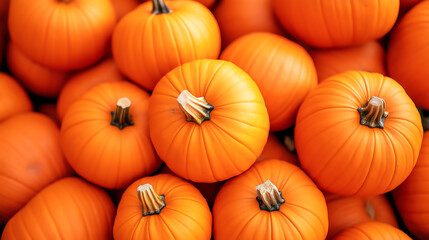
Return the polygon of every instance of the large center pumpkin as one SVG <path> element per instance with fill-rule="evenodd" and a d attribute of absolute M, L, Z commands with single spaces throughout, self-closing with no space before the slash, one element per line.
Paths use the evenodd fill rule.
<path fill-rule="evenodd" d="M 149 117 L 150 135 L 155 148 L 160 157 L 172 171 L 180 176 L 195 182 L 214 182 L 224 180 L 240 174 L 251 166 L 262 151 L 267 140 L 269 128 L 268 114 L 261 94 L 255 82 L 242 70 L 232 63 L 219 60 L 197 60 L 174 69 L 161 79 L 155 88 L 151 97 L 149 107 Z"/>

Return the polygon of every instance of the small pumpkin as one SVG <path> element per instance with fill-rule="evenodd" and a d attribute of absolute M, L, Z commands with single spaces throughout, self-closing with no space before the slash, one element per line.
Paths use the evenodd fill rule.
<path fill-rule="evenodd" d="M 161 161 L 157 158 L 149 137 L 149 133 L 147 115 L 149 98 L 149 94 L 131 83 L 123 81 L 102 83 L 90 89 L 71 105 L 63 119 L 61 127 L 60 144 L 66 158 L 74 170 L 81 176 L 89 181 L 105 188 L 114 189 L 124 188 L 140 177 L 151 174 L 160 167 Z"/>
<path fill-rule="evenodd" d="M 115 28 L 113 35 L 112 46 L 113 56 L 120 70 L 129 78 L 146 89 L 152 91 L 157 82 L 168 72 L 174 68 L 188 62 L 198 59 L 217 59 L 220 51 L 220 34 L 218 25 L 215 18 L 208 9 L 201 4 L 193 1 L 174 1 L 168 2 L 168 7 L 163 0 L 152 0 L 154 1 L 144 3 L 122 18 Z"/>
<path fill-rule="evenodd" d="M 66 240 L 79 239 L 112 239 L 112 229 L 115 212 L 115 208 L 111 200 L 105 191 L 90 184 L 79 178 L 73 177 L 68 177 L 55 182 L 45 188 L 33 198 L 15 215 L 11 219 L 7 224 L 2 235 L 2 240 L 17 239 L 62 239 Z"/>
<path fill-rule="evenodd" d="M 174 69 L 162 78 L 156 86 L 150 98 L 149 115 L 150 136 L 153 144 L 159 156 L 176 175 L 192 181 L 209 183 L 226 180 L 247 170 L 261 153 L 267 140 L 269 129 L 269 122 L 267 110 L 261 94 L 255 82 L 242 70 L 231 62 L 219 60 L 198 60 L 182 65 Z"/>
<path fill-rule="evenodd" d="M 94 86 L 101 83 L 105 82 L 124 81 L 126 80 L 120 73 L 115 63 L 112 58 L 108 58 L 94 66 L 85 70 L 76 73 L 71 76 L 62 89 L 58 97 L 57 104 L 57 112 L 58 118 L 61 122 L 66 112 L 70 106 L 75 101 L 83 94 L 88 90 Z"/>
<path fill-rule="evenodd" d="M 276 15 L 283 26 L 290 34 L 299 40 L 311 46 L 328 48 L 331 47 L 342 47 L 356 45 L 372 40 L 380 38 L 386 34 L 393 26 L 397 18 L 399 10 L 399 0 L 357 0 L 343 1 L 321 0 L 274 0 L 273 4 Z"/>
<path fill-rule="evenodd" d="M 214 8 L 213 12 L 219 24 L 222 40 L 222 44 L 223 48 L 227 47 L 232 41 L 240 37 L 253 32 L 267 32 L 279 35 L 284 35 L 284 31 L 275 16 L 271 0 L 221 0 L 218 5 Z"/>
<path fill-rule="evenodd" d="M 348 228 L 363 222 L 374 221 L 382 222 L 398 228 L 398 224 L 393 210 L 387 198 L 383 195 L 379 195 L 368 197 L 344 197 L 333 194 L 325 193 L 328 211 L 329 227 L 327 239 L 330 239 L 340 232 Z"/>
<path fill-rule="evenodd" d="M 385 64 L 385 50 L 379 42 L 375 41 L 371 41 L 360 45 L 351 47 L 328 49 L 318 49 L 312 48 L 309 52 L 314 62 L 317 72 L 319 82 L 320 82 L 329 77 L 350 70 L 356 70 L 379 73 L 385 75 L 386 75 Z"/>
<path fill-rule="evenodd" d="M 189 183 L 179 178 L 169 174 L 160 174 L 155 176 L 142 178 L 136 181 L 127 188 L 123 195 L 118 207 L 113 229 L 113 235 L 116 240 L 147 239 L 194 239 L 198 240 L 206 239 L 210 239 L 212 230 L 212 216 L 209 208 L 205 200 L 199 191 Z"/>
<path fill-rule="evenodd" d="M 297 166 L 299 166 L 299 161 L 297 155 L 293 153 L 286 149 L 286 148 L 278 139 L 274 134 L 269 134 L 268 139 L 264 148 L 261 154 L 257 159 L 256 162 L 265 160 L 270 159 L 277 159 L 284 160 Z"/>
<path fill-rule="evenodd" d="M 40 96 L 48 97 L 53 98 L 57 97 L 62 88 L 68 79 L 70 74 L 69 72 L 51 69 L 37 63 L 30 59 L 26 56 L 17 48 L 13 42 L 9 42 L 7 54 L 7 61 L 9 69 L 14 76 L 23 84 L 25 88 L 31 92 Z"/>
<path fill-rule="evenodd" d="M 359 71 L 351 71 L 335 75 L 325 80 L 314 90 L 308 95 L 301 106 L 297 117 L 295 131 L 295 141 L 297 153 L 302 167 L 322 190 L 342 195 L 368 196 L 382 194 L 392 190 L 405 180 L 415 166 L 422 141 L 423 134 L 422 123 L 417 109 L 402 87 L 394 80 L 377 73 L 371 73 Z"/>
<path fill-rule="evenodd" d="M 388 224 L 373 221 L 371 222 L 367 222 L 356 225 L 345 230 L 334 237 L 334 240 L 412 240 L 409 236 L 399 229 Z"/>
<path fill-rule="evenodd" d="M 297 112 L 300 105 L 308 93 L 317 86 L 317 76 L 314 64 L 310 56 L 303 47 L 283 37 L 269 33 L 251 33 L 240 38 L 231 43 L 221 54 L 220 59 L 231 61 L 242 69 L 251 76 L 258 86 L 264 98 L 270 119 L 270 131 L 279 131 L 290 127 L 294 124 Z"/>
<path fill-rule="evenodd" d="M 64 158 L 59 143 L 59 128 L 51 119 L 39 113 L 31 112 L 14 115 L 5 120 L 0 123 L 0 197 L 1 201 L 0 208 L 0 224 L 3 224 L 28 202 L 33 197 L 46 186 L 59 179 L 68 176 L 72 174 L 72 170 Z"/>
<path fill-rule="evenodd" d="M 429 207 L 428 203 L 429 195 L 428 185 L 429 179 L 429 132 L 425 132 L 422 145 L 417 163 L 409 177 L 397 188 L 393 192 L 393 198 L 396 206 L 406 227 L 413 235 L 419 239 L 429 239 L 429 218 L 427 217 L 429 213 Z"/>
<path fill-rule="evenodd" d="M 427 40 L 429 37 L 429 1 L 422 1 L 411 9 L 398 23 L 393 32 L 389 41 L 387 55 L 387 64 L 389 74 L 402 85 L 416 105 L 425 109 L 429 110 L 429 96 L 427 93 L 429 90 L 429 70 L 428 66 L 429 44 Z"/>
<path fill-rule="evenodd" d="M 214 238 L 219 240 L 228 239 L 309 239 L 314 240 L 325 239 L 328 229 L 328 218 L 325 200 L 322 193 L 307 175 L 297 167 L 282 160 L 271 159 L 255 163 L 249 170 L 237 177 L 227 181 L 221 189 L 216 198 L 213 210 L 214 232 Z"/>
<path fill-rule="evenodd" d="M 34 61 L 49 68 L 66 71 L 80 69 L 89 66 L 104 56 L 107 51 L 110 47 L 110 40 L 116 21 L 115 13 L 112 5 L 109 0 L 40 0 L 36 1 L 18 0 L 14 0 L 10 3 L 8 24 L 10 36 L 12 40 L 20 51 Z"/>
<path fill-rule="evenodd" d="M 17 81 L 12 77 L 6 74 L 7 73 L 0 72 L 0 105 L 2 106 L 0 110 L 0 122 L 9 117 L 19 113 L 30 111 L 33 109 L 32 103 L 27 93 Z"/>

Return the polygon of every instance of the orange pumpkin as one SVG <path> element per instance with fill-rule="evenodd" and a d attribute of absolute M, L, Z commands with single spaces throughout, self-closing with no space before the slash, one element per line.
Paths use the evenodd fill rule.
<path fill-rule="evenodd" d="M 222 40 L 222 44 L 223 48 L 227 47 L 232 41 L 244 35 L 254 32 L 267 32 L 281 35 L 285 34 L 281 26 L 275 16 L 273 7 L 272 6 L 272 1 L 268 0 L 221 0 L 215 8 L 213 12 L 219 24 Z"/>
<path fill-rule="evenodd" d="M 320 82 L 327 78 L 336 74 L 351 70 L 357 70 L 370 72 L 374 72 L 386 75 L 385 66 L 385 51 L 379 42 L 375 41 L 372 41 L 356 46 L 344 48 L 326 49 L 311 49 L 309 52 L 314 62 L 317 72 L 319 82 Z"/>
<path fill-rule="evenodd" d="M 116 21 L 115 13 L 112 5 L 109 0 L 40 0 L 36 1 L 18 0 L 11 1 L 9 12 L 9 30 L 12 41 L 16 44 L 17 48 L 21 50 L 23 54 L 38 63 L 54 69 L 67 71 L 79 69 L 90 65 L 98 60 L 106 53 L 110 46 L 110 40 Z"/>
<path fill-rule="evenodd" d="M 152 91 L 157 82 L 168 72 L 174 68 L 188 62 L 198 59 L 204 59 L 208 58 L 215 59 L 218 57 L 220 50 L 220 34 L 218 25 L 214 17 L 209 10 L 199 3 L 191 1 L 178 1 L 168 2 L 168 7 L 163 0 L 153 0 L 154 4 L 151 2 L 144 3 L 124 17 L 121 20 L 117 25 L 113 35 L 112 46 L 114 58 L 119 68 L 126 76 L 146 89 Z"/>
<path fill-rule="evenodd" d="M 242 70 L 232 63 L 220 60 L 198 60 L 183 65 L 174 69 L 161 79 L 155 88 L 150 100 L 149 117 L 150 135 L 154 146 L 159 156 L 176 175 L 195 182 L 213 182 L 222 181 L 237 175 L 248 169 L 261 153 L 267 140 L 269 128 L 269 121 L 267 111 L 262 96 L 253 80 Z"/>
<path fill-rule="evenodd" d="M 29 112 L 16 115 L 7 119 L 0 123 L 0 197 L 1 201 L 0 208 L 0 224 L 4 223 L 20 209 L 34 196 L 45 187 L 51 183 L 72 173 L 71 169 L 64 158 L 59 145 L 59 130 L 57 125 L 49 118 L 39 113 Z"/>
<path fill-rule="evenodd" d="M 119 20 L 124 16 L 136 8 L 140 3 L 140 1 L 138 0 L 110 0 L 112 4 L 116 14 L 117 19 Z"/>
<path fill-rule="evenodd" d="M 376 221 L 386 223 L 395 227 L 399 227 L 393 210 L 387 198 L 383 195 L 378 195 L 370 197 L 343 197 L 338 195 L 325 193 L 328 211 L 329 227 L 327 239 L 330 239 L 337 234 L 342 231 L 357 224 L 370 221 Z"/>
<path fill-rule="evenodd" d="M 38 194 L 7 223 L 2 236 L 2 240 L 17 239 L 23 240 L 29 239 L 112 239 L 112 229 L 115 212 L 115 208 L 110 198 L 103 190 L 92 185 L 79 178 L 70 177 L 59 180 L 45 188 Z"/>
<path fill-rule="evenodd" d="M 1 1 L 0 2 L 0 67 L 2 66 L 3 62 L 4 52 L 6 47 L 7 37 L 7 21 L 9 4 L 9 0 L 3 0 Z"/>
<path fill-rule="evenodd" d="M 276 15 L 287 31 L 293 36 L 307 44 L 317 47 L 340 47 L 361 44 L 367 41 L 378 39 L 385 35 L 393 26 L 397 18 L 399 10 L 399 0 L 352 0 L 348 1 L 318 0 L 274 0 L 273 4 Z"/>
<path fill-rule="evenodd" d="M 52 98 L 57 97 L 60 91 L 69 77 L 69 72 L 61 71 L 48 68 L 37 63 L 33 61 L 26 56 L 16 47 L 14 43 L 10 42 L 8 46 L 7 61 L 9 69 L 14 76 L 23 84 L 26 89 L 35 94 L 46 97 L 50 97 Z"/>
<path fill-rule="evenodd" d="M 429 96 L 427 93 L 429 90 L 429 69 L 428 65 L 429 43 L 427 40 L 429 37 L 429 1 L 423 1 L 411 9 L 400 21 L 394 30 L 389 41 L 387 56 L 387 63 L 389 74 L 403 86 L 416 105 L 429 110 Z"/>
<path fill-rule="evenodd" d="M 29 111 L 33 109 L 32 103 L 29 97 L 25 91 L 18 83 L 15 79 L 8 75 L 0 71 L 0 105 L 2 106 L 0 110 L 0 122 L 9 117 L 16 114 Z"/>
<path fill-rule="evenodd" d="M 194 0 L 192 1 L 196 1 L 201 3 L 207 7 L 207 8 L 211 8 L 216 2 L 218 0 Z M 167 0 L 170 1 L 184 1 L 182 0 Z M 143 2 L 147 1 L 149 0 L 139 0 Z"/>
<path fill-rule="evenodd" d="M 334 240 L 411 240 L 411 238 L 406 234 L 399 229 L 388 224 L 373 221 L 371 222 L 367 222 L 356 225 L 345 230 L 339 234 L 335 236 Z"/>
<path fill-rule="evenodd" d="M 234 63 L 248 73 L 258 86 L 264 98 L 270 118 L 270 131 L 279 131 L 291 127 L 294 123 L 298 109 L 308 92 L 317 86 L 317 76 L 314 64 L 310 56 L 303 47 L 287 39 L 277 35 L 269 33 L 254 33 L 243 36 L 231 43 L 222 53 L 220 58 Z"/>
<path fill-rule="evenodd" d="M 212 216 L 208 206 L 205 200 L 199 191 L 189 183 L 179 178 L 169 174 L 160 174 L 155 176 L 142 178 L 136 181 L 127 188 L 123 195 L 118 207 L 117 214 L 114 222 L 113 233 L 115 239 L 120 240 L 125 239 L 129 240 L 134 239 L 194 239 L 199 240 L 211 238 Z"/>
<path fill-rule="evenodd" d="M 274 134 L 269 134 L 268 139 L 264 148 L 261 154 L 257 159 L 256 161 L 261 161 L 269 159 L 277 159 L 284 160 L 297 166 L 299 166 L 299 161 L 297 156 L 286 149 L 286 148 L 278 139 Z"/>
<path fill-rule="evenodd" d="M 309 239 L 314 240 L 325 239 L 328 229 L 328 218 L 325 200 L 322 193 L 307 175 L 296 166 L 281 160 L 272 159 L 259 162 L 254 165 L 247 171 L 241 175 L 226 182 L 219 192 L 213 209 L 214 233 L 214 238 L 219 240 L 228 239 Z"/>
<path fill-rule="evenodd" d="M 94 86 L 103 82 L 124 81 L 125 79 L 120 73 L 117 67 L 112 58 L 108 58 L 96 65 L 90 68 L 77 73 L 71 76 L 60 92 L 57 103 L 57 114 L 60 121 L 61 122 L 66 112 L 72 103 L 78 99 L 81 95 Z"/>
<path fill-rule="evenodd" d="M 415 236 L 419 239 L 429 239 L 429 204 L 428 206 L 429 192 L 428 186 L 429 180 L 429 132 L 425 132 L 422 146 L 417 163 L 410 176 L 405 180 L 406 181 L 393 191 L 393 197 L 397 208 L 406 226 L 414 236 Z"/>
<path fill-rule="evenodd" d="M 60 141 L 62 149 L 69 163 L 78 174 L 89 181 L 105 188 L 115 189 L 124 188 L 140 177 L 151 174 L 160 167 L 161 161 L 157 159 L 152 145 L 150 141 L 147 116 L 149 98 L 149 94 L 129 82 L 120 81 L 102 83 L 90 89 L 71 105 L 62 121 Z"/>
<path fill-rule="evenodd" d="M 297 117 L 295 131 L 295 143 L 301 166 L 317 184 L 322 190 L 342 195 L 368 196 L 382 194 L 392 190 L 405 180 L 415 166 L 421 145 L 423 134 L 422 123 L 417 109 L 402 87 L 394 80 L 381 74 L 356 71 L 351 71 L 333 76 L 320 83 L 318 87 L 308 95 L 301 106 Z"/>

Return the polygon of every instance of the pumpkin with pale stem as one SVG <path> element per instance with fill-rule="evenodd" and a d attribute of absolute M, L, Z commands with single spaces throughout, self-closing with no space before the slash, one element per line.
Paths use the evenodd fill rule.
<path fill-rule="evenodd" d="M 212 227 L 212 216 L 206 201 L 199 191 L 191 184 L 175 176 L 168 174 L 160 174 L 155 176 L 142 178 L 136 181 L 127 188 L 123 195 L 118 207 L 117 214 L 114 222 L 113 235 L 116 240 L 159 239 L 167 240 L 170 239 L 184 239 L 189 240 L 193 239 L 197 240 L 210 239 Z"/>
<path fill-rule="evenodd" d="M 262 96 L 253 80 L 242 70 L 231 62 L 219 60 L 197 60 L 178 67 L 171 71 L 159 81 L 151 96 L 149 110 L 149 123 L 152 142 L 159 156 L 176 175 L 197 182 L 215 182 L 225 180 L 241 173 L 249 168 L 261 153 L 267 140 L 269 129 L 269 123 L 268 114 Z"/>
<path fill-rule="evenodd" d="M 10 37 L 17 47 L 25 55 L 34 61 L 47 67 L 63 71 L 80 69 L 89 66 L 104 56 L 110 47 L 110 40 L 116 21 L 115 13 L 112 5 L 109 0 L 39 0 L 35 1 L 21 0 L 13 0 L 10 4 L 8 21 Z"/>
<path fill-rule="evenodd" d="M 64 118 L 61 127 L 60 143 L 67 160 L 75 171 L 81 176 L 89 181 L 105 188 L 115 189 L 124 188 L 137 179 L 150 174 L 160 167 L 161 161 L 157 158 L 149 137 L 148 121 L 147 117 L 149 94 L 133 84 L 125 81 L 102 83 L 90 89 L 71 105 Z"/>
<path fill-rule="evenodd" d="M 374 221 L 370 221 L 372 222 L 367 222 L 356 225 L 345 230 L 335 236 L 332 240 L 413 240 L 409 236 L 399 229 L 388 224 Z"/>
<path fill-rule="evenodd" d="M 372 73 L 357 71 L 351 71 L 336 75 L 325 80 L 314 90 L 308 95 L 301 106 L 297 117 L 295 131 L 295 143 L 301 166 L 322 190 L 342 195 L 368 196 L 382 194 L 394 189 L 406 179 L 416 164 L 423 137 L 422 122 L 417 108 L 401 86 L 394 80 L 377 73 Z"/>
<path fill-rule="evenodd" d="M 0 110 L 0 122 L 9 117 L 13 115 L 18 114 L 24 112 L 31 111 L 33 108 L 32 103 L 29 97 L 23 87 L 12 77 L 0 71 L 0 103 L 2 107 Z"/>
<path fill-rule="evenodd" d="M 328 229 L 328 218 L 325 200 L 322 193 L 307 175 L 297 167 L 282 160 L 271 159 L 258 162 L 243 174 L 226 182 L 217 195 L 213 209 L 214 225 L 214 238 L 219 240 L 228 239 L 295 239 L 312 240 L 325 239 Z"/>
<path fill-rule="evenodd" d="M 17 239 L 22 240 L 29 239 L 62 239 L 66 240 L 87 239 L 111 239 L 115 208 L 112 201 L 104 190 L 90 184 L 79 178 L 73 177 L 68 177 L 55 182 L 45 188 L 33 198 L 15 215 L 11 219 L 7 224 L 1 238 L 3 240 L 10 240 Z"/>
<path fill-rule="evenodd" d="M 167 73 L 174 68 L 188 62 L 199 59 L 214 59 L 218 58 L 221 43 L 220 36 L 220 31 L 216 20 L 209 10 L 201 4 L 193 1 L 174 1 L 168 2 L 168 7 L 163 0 L 153 0 L 142 4 L 134 10 L 122 18 L 115 28 L 112 41 L 112 49 L 114 58 L 120 70 L 129 78 L 146 89 L 152 91 L 158 81 Z"/>

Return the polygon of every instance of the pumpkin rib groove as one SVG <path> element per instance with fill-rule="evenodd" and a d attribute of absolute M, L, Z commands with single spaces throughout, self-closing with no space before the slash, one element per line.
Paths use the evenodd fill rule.
<path fill-rule="evenodd" d="M 394 146 L 392 141 L 391 137 L 390 137 L 388 132 L 382 131 L 383 135 L 386 137 L 387 137 L 389 144 L 391 147 L 392 152 L 393 150 L 394 164 L 393 163 L 394 170 L 391 179 L 390 178 L 389 183 L 384 190 L 385 191 L 387 192 L 390 187 L 391 187 L 394 180 L 394 177 L 397 169 L 396 167 L 398 162 L 397 155 L 397 151 Z"/>
<path fill-rule="evenodd" d="M 179 19 L 180 23 L 185 31 L 188 37 L 190 44 L 191 42 L 193 55 L 193 59 L 197 59 L 197 55 L 198 51 L 196 49 L 196 44 L 194 44 L 195 42 L 191 34 L 189 33 L 191 32 L 186 24 L 186 22 L 179 14 L 175 14 L 170 16 L 174 16 L 178 21 Z M 182 62 L 184 61 L 179 61 Z"/>
<path fill-rule="evenodd" d="M 50 209 L 49 211 L 49 206 L 43 195 L 40 195 L 40 199 L 44 204 L 41 205 L 46 209 L 47 216 L 48 215 L 47 219 L 52 220 L 49 222 L 52 222 L 53 228 L 55 231 L 58 238 L 59 239 L 64 239 L 63 237 L 58 230 L 57 224 L 51 213 Z"/>
<path fill-rule="evenodd" d="M 139 225 L 140 226 L 144 221 L 139 221 L 135 224 L 133 225 L 135 225 L 133 229 L 132 235 L 130 236 L 132 236 L 131 239 L 136 239 L 135 236 L 137 229 L 140 229 Z M 146 223 L 145 227 L 148 223 L 146 220 L 145 224 Z M 142 229 L 143 227 L 140 228 Z"/>
<path fill-rule="evenodd" d="M 301 240 L 303 235 L 299 228 L 297 228 L 297 225 L 292 221 L 291 220 L 287 214 L 279 210 L 279 214 L 283 216 L 287 221 L 288 222 L 290 223 L 299 234 L 301 236 Z M 301 218 L 302 220 L 308 224 L 306 220 L 307 219 Z M 296 217 L 298 218 L 298 214 Z"/>
<path fill-rule="evenodd" d="M 251 124 L 247 123 L 243 121 L 238 120 L 228 116 L 216 114 L 216 118 L 223 118 L 231 120 L 238 123 L 243 124 L 250 127 L 262 130 L 265 130 L 260 126 L 255 126 Z"/>
<path fill-rule="evenodd" d="M 86 218 L 86 216 L 82 211 L 82 210 L 79 205 L 75 204 L 78 202 L 80 202 L 78 198 L 77 200 L 74 195 L 67 191 L 65 191 L 72 200 L 73 198 L 73 201 L 71 201 L 75 207 L 74 209 L 77 209 L 77 212 L 79 212 L 80 218 L 84 223 L 85 227 L 86 225 L 85 230 L 86 235 L 88 238 L 86 239 L 91 239 L 90 233 L 88 231 L 88 227 L 86 227 L 91 225 L 89 224 Z M 92 210 L 94 209 L 92 208 L 91 208 Z"/>
<path fill-rule="evenodd" d="M 47 39 L 48 39 L 50 24 L 55 12 L 56 12 L 57 8 L 53 7 L 51 8 L 50 9 L 50 14 L 46 15 L 49 16 L 49 17 L 46 23 L 44 35 L 43 48 L 42 46 L 43 52 L 46 52 L 47 44 L 48 44 L 46 40 Z M 43 60 L 44 62 L 47 56 L 45 55 L 43 55 Z"/>
<path fill-rule="evenodd" d="M 243 101 L 239 102 L 229 102 L 225 104 L 221 105 L 217 105 L 216 108 L 220 109 L 219 108 L 229 107 L 231 105 L 240 104 L 247 103 L 251 103 L 257 105 L 263 105 L 259 102 L 255 101 Z"/>
<path fill-rule="evenodd" d="M 320 218 L 320 217 L 315 214 L 314 212 L 309 209 L 302 206 L 300 206 L 290 202 L 287 202 L 287 205 L 293 206 L 299 208 L 300 208 L 306 211 L 315 217 L 319 221 L 321 226 L 323 226 L 323 222 Z M 313 186 L 309 185 L 307 186 L 311 187 Z"/>
<path fill-rule="evenodd" d="M 172 40 L 172 44 L 175 46 L 178 46 L 178 42 L 176 39 L 176 37 L 172 29 L 173 29 L 169 20 L 163 17 L 162 20 L 163 18 L 166 28 L 167 26 L 168 31 L 163 31 L 164 35 L 165 34 L 169 33 L 167 34 L 169 35 L 171 40 Z M 177 57 L 176 61 L 180 63 L 182 63 L 182 60 L 183 58 L 180 50 L 179 47 L 175 47 L 174 50 L 175 54 L 172 54 L 176 57 Z M 176 15 L 174 14 L 170 16 L 172 16 Z"/>
<path fill-rule="evenodd" d="M 180 211 L 177 209 L 170 208 L 171 211 L 176 212 L 182 215 L 188 217 L 186 218 L 190 219 L 196 223 L 200 228 L 204 233 L 205 231 L 205 229 L 201 226 L 200 222 L 196 220 L 191 216 L 181 211 Z M 185 227 L 187 228 L 186 224 Z M 189 231 L 192 232 L 194 231 Z"/>
<path fill-rule="evenodd" d="M 81 156 L 86 148 L 88 147 L 88 143 L 96 137 L 99 133 L 105 129 L 105 128 L 103 125 L 102 127 L 93 133 L 95 134 L 90 135 L 90 136 L 82 146 L 84 146 L 80 150 L 77 155 L 78 157 L 75 159 L 78 160 L 74 163 L 79 163 L 79 161 L 81 158 Z"/>
<path fill-rule="evenodd" d="M 211 89 L 211 85 L 213 81 L 213 79 L 215 79 L 217 74 L 219 74 L 219 71 L 224 67 L 226 63 L 224 62 L 220 64 L 214 72 L 213 70 L 213 73 L 211 77 L 209 82 L 205 88 L 207 91 L 207 89 Z M 217 108 L 221 106 L 217 105 L 215 107 Z M 204 95 L 208 94 L 206 93 L 208 92 L 204 92 Z M 201 64 L 200 65 L 201 67 Z"/>
<path fill-rule="evenodd" d="M 193 169 L 193 166 L 188 166 L 193 162 L 187 160 L 190 159 L 189 152 L 190 152 L 189 150 L 191 145 L 191 141 L 195 131 L 196 127 L 194 126 L 193 125 L 189 131 L 188 138 L 186 142 L 185 141 L 185 146 L 187 146 L 183 149 L 187 149 L 186 150 L 185 154 L 186 166 L 185 168 L 186 176 L 190 176 L 190 170 Z"/>
<path fill-rule="evenodd" d="M 78 4 L 74 4 L 75 7 L 78 8 L 80 13 L 82 17 L 82 19 L 91 30 L 89 32 L 91 33 L 92 37 L 92 39 L 96 39 L 95 35 L 96 32 L 92 24 L 91 23 L 91 19 L 83 9 Z"/>
<path fill-rule="evenodd" d="M 329 42 L 334 43 L 333 39 L 331 35 L 331 33 L 327 27 L 328 26 L 325 14 L 324 13 L 323 8 L 324 8 L 321 0 L 318 0 L 317 3 L 319 4 L 317 4 L 320 10 L 317 12 L 320 13 L 321 17 L 323 21 L 324 30 L 326 31 L 328 39 Z M 352 18 L 353 20 L 353 15 Z"/>
<path fill-rule="evenodd" d="M 407 137 L 403 136 L 402 132 L 398 130 L 392 125 L 389 129 L 391 129 L 391 130 L 396 132 L 396 135 L 400 136 L 404 139 L 405 139 L 407 143 L 409 148 L 412 149 L 413 149 L 412 145 Z M 416 160 L 414 151 L 412 151 L 412 154 L 413 158 L 412 156 L 413 163 L 415 166 Z"/>
<path fill-rule="evenodd" d="M 25 230 L 22 232 L 25 232 L 29 240 L 30 238 L 31 240 L 31 236 L 26 226 L 30 226 L 30 224 L 26 224 L 24 219 L 28 219 L 27 215 L 25 218 L 21 217 L 18 218 L 17 221 L 24 226 L 19 229 L 20 228 L 14 228 L 17 230 Z M 37 219 L 31 211 L 27 212 L 32 215 L 35 220 L 37 220 Z M 34 223 L 38 224 L 38 221 L 33 221 L 35 222 L 31 225 L 34 226 Z M 17 233 L 15 234 L 13 234 L 13 236 L 18 236 L 19 234 Z M 16 239 L 15 237 L 13 238 Z M 42 229 L 41 227 L 40 229 Z"/>
<path fill-rule="evenodd" d="M 213 178 L 214 178 L 217 180 L 219 179 L 216 177 L 215 176 L 213 169 L 213 167 L 208 154 L 207 147 L 210 146 L 206 144 L 206 141 L 204 137 L 204 131 L 200 131 L 202 136 L 203 142 L 203 148 L 208 162 L 209 168 L 212 174 Z M 228 157 L 228 159 L 231 159 L 228 154 L 225 150 L 222 144 L 218 144 L 220 145 L 222 150 Z M 221 143 L 216 135 L 217 134 L 213 134 L 214 138 L 218 143 Z M 238 170 L 240 169 L 235 165 L 234 161 L 230 161 L 232 162 L 234 167 Z M 208 127 L 207 131 L 209 129 Z"/>
<path fill-rule="evenodd" d="M 161 214 L 159 214 L 159 218 L 162 222 L 164 225 L 167 230 L 168 228 L 168 231 L 173 238 L 174 239 L 178 239 L 173 233 L 168 225 L 163 218 Z"/>
<path fill-rule="evenodd" d="M 169 153 L 174 141 L 181 131 L 184 129 L 188 122 L 182 122 L 181 126 L 179 127 L 174 135 L 171 139 L 171 141 L 168 146 L 167 149 L 166 153 Z M 167 131 L 168 128 L 167 128 L 165 129 L 163 130 L 166 131 Z M 163 132 L 161 132 L 160 135 L 163 135 Z"/>
<path fill-rule="evenodd" d="M 248 225 L 259 213 L 260 212 L 256 212 L 253 216 L 249 218 L 249 221 L 248 219 L 241 229 L 240 232 L 237 234 L 236 239 L 239 239 L 239 237 L 246 228 L 247 225 L 248 227 Z"/>

